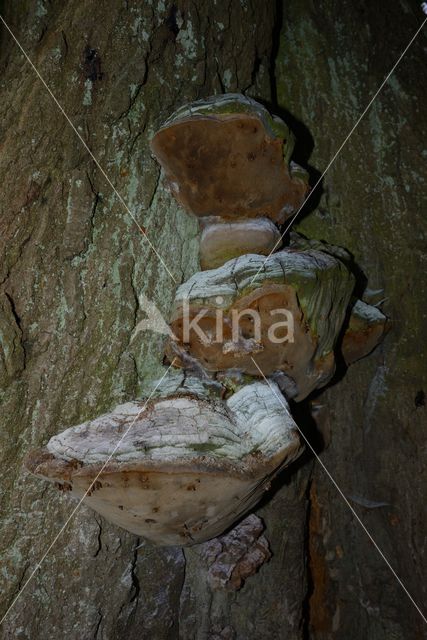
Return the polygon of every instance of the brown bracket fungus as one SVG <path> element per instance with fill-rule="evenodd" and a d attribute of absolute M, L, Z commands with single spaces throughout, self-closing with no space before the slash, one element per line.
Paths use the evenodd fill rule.
<path fill-rule="evenodd" d="M 171 320 L 171 329 L 181 348 L 186 350 L 201 363 L 207 371 L 214 372 L 237 369 L 245 373 L 258 376 L 259 372 L 253 358 L 266 376 L 282 370 L 296 383 L 296 400 L 304 399 L 311 391 L 324 385 L 331 379 L 335 370 L 334 348 L 343 324 L 354 286 L 354 277 L 341 261 L 327 253 L 312 249 L 300 251 L 289 249 L 273 254 L 267 261 L 260 255 L 245 255 L 228 262 L 220 268 L 197 273 L 177 289 Z M 166 351 L 171 360 L 176 354 L 172 342 Z"/>
<path fill-rule="evenodd" d="M 382 340 L 390 327 L 390 323 L 386 316 L 376 307 L 368 304 L 361 300 L 357 300 L 352 308 L 347 329 L 344 334 L 341 348 L 344 359 L 347 365 L 351 364 L 371 353 Z"/>
<path fill-rule="evenodd" d="M 219 219 L 208 219 L 210 223 L 204 226 L 200 240 L 200 261 L 202 269 L 211 269 L 219 267 L 232 258 L 251 253 L 263 255 L 268 255 L 281 245 L 281 235 L 276 225 L 267 218 L 262 217 L 255 219 L 248 219 L 229 222 Z"/>
<path fill-rule="evenodd" d="M 45 448 L 31 453 L 26 459 L 26 466 L 34 474 L 50 481 L 79 499 L 83 496 L 113 451 L 113 455 L 84 501 L 108 520 L 159 545 L 189 545 L 207 540 L 222 533 L 255 505 L 269 485 L 273 476 L 297 457 L 302 449 L 295 424 L 283 400 L 279 402 L 277 386 L 274 393 L 268 385 L 258 382 L 244 387 L 225 401 L 198 395 L 189 391 L 153 399 L 144 407 L 143 401 L 127 403 L 118 407 L 112 412 L 64 431 L 51 439 Z M 119 439 L 124 436 L 120 446 L 114 451 Z"/>
<path fill-rule="evenodd" d="M 151 149 L 164 170 L 169 187 L 176 198 L 186 210 L 198 216 L 219 216 L 227 220 L 265 216 L 280 224 L 300 207 L 308 190 L 307 173 L 294 163 L 289 164 L 294 144 L 294 137 L 281 119 L 270 115 L 266 108 L 255 101 L 240 94 L 225 94 L 198 101 L 180 108 L 164 124 L 154 136 L 151 142 Z"/>
<path fill-rule="evenodd" d="M 184 375 L 169 373 L 148 402 L 139 400 L 117 407 L 114 411 L 69 429 L 51 438 L 46 447 L 27 455 L 26 468 L 85 502 L 111 522 L 160 545 L 191 545 L 219 537 L 258 502 L 274 476 L 302 452 L 296 426 L 281 393 L 298 401 L 329 382 L 335 372 L 335 351 L 349 317 L 341 347 L 347 364 L 367 355 L 384 335 L 388 323 L 381 312 L 358 300 L 348 313 L 355 282 L 345 250 L 293 234 L 288 248 L 272 254 L 282 240 L 276 225 L 282 223 L 300 208 L 308 190 L 307 173 L 290 160 L 295 139 L 283 121 L 253 100 L 237 94 L 226 94 L 186 105 L 173 114 L 151 140 L 151 150 L 163 168 L 172 193 L 187 210 L 200 218 L 202 232 L 200 253 L 202 269 L 177 289 L 171 320 L 172 336 L 166 350 L 171 362 L 185 369 Z M 235 589 L 269 557 L 268 545 L 255 515 L 205 548 L 212 585 Z M 257 380 L 261 372 L 271 378 L 270 385 Z"/>
<path fill-rule="evenodd" d="M 308 190 L 308 173 L 290 160 L 294 144 L 294 137 L 282 120 L 272 115 L 261 104 L 240 94 L 226 94 L 198 101 L 181 108 L 170 117 L 152 139 L 151 146 L 154 155 L 164 169 L 170 190 L 186 210 L 200 217 L 203 227 L 200 248 L 200 261 L 203 269 L 215 268 L 232 258 L 249 253 L 268 254 L 280 243 L 280 233 L 273 222 L 282 223 L 301 207 Z"/>
<path fill-rule="evenodd" d="M 349 305 L 346 322 L 344 326 L 345 332 L 340 347 L 341 353 L 346 364 L 349 365 L 370 354 L 383 339 L 391 326 L 390 320 L 376 307 L 358 299 L 354 299 Z M 344 248 L 321 241 L 307 238 L 299 233 L 291 232 L 290 237 L 290 248 L 297 251 L 312 250 L 321 251 L 330 254 L 347 265 L 352 265 L 352 255 Z"/>

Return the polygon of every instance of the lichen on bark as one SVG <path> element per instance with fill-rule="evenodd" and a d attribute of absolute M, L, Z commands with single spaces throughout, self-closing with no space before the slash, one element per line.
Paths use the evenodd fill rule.
<path fill-rule="evenodd" d="M 0 59 L 2 78 L 0 175 L 2 180 L 0 291 L 4 314 L 1 321 L 2 339 L 8 349 L 1 361 L 1 427 L 0 432 L 2 504 L 0 547 L 3 576 L 0 610 L 5 611 L 71 512 L 69 501 L 21 472 L 24 452 L 45 442 L 67 425 L 91 418 L 136 395 L 149 376 L 155 378 L 160 372 L 163 337 L 152 333 L 130 339 L 134 328 L 144 316 L 137 299 L 141 293 L 152 299 L 167 318 L 175 286 L 127 213 L 5 29 L 1 28 Z M 211 6 L 178 0 L 173 6 L 162 2 L 99 2 L 88 8 L 85 3 L 13 3 L 5 7 L 3 16 L 134 215 L 180 283 L 198 268 L 198 229 L 165 192 L 159 171 L 149 152 L 148 141 L 161 122 L 180 104 L 229 89 L 270 98 L 269 70 L 274 13 L 260 0 L 231 3 L 219 0 L 212 15 Z M 157 551 L 92 514 L 83 506 L 69 524 L 59 542 L 7 617 L 2 629 L 5 638 L 85 638 L 140 637 L 141 632 L 152 638 L 176 638 L 182 626 L 179 599 L 185 577 L 183 552 L 172 549 Z M 196 626 L 183 637 L 196 637 Z M 70 615 L 63 615 L 65 597 Z"/>
<path fill-rule="evenodd" d="M 181 283 L 197 270 L 198 226 L 169 198 L 148 148 L 148 140 L 171 112 L 181 104 L 223 91 L 240 91 L 288 110 L 284 118 L 297 135 L 296 161 L 322 171 L 420 23 L 419 7 L 406 0 L 386 4 L 329 0 L 276 3 L 254 0 L 203 2 L 124 2 L 66 3 L 7 3 L 2 13 L 135 216 Z M 5 611 L 71 512 L 69 501 L 21 472 L 22 456 L 70 424 L 87 420 L 138 394 L 148 377 L 157 377 L 164 339 L 157 334 L 130 336 L 144 315 L 137 301 L 142 291 L 167 315 L 174 296 L 174 285 L 74 134 L 4 28 L 0 31 L 2 184 L 0 285 L 1 309 L 0 403 L 1 500 L 0 551 L 2 564 L 1 611 Z M 308 492 L 312 464 L 307 461 L 258 511 L 266 525 L 273 559 L 236 594 L 213 593 L 206 581 L 206 570 L 195 550 L 156 549 L 115 528 L 82 506 L 2 627 L 5 638 L 116 638 L 203 639 L 208 637 L 369 640 L 421 638 L 421 622 L 317 467 Z M 371 358 L 356 364 L 341 383 L 321 398 L 316 416 L 325 447 L 323 458 L 410 590 L 421 601 L 426 586 L 422 576 L 421 488 L 425 472 L 419 458 L 425 407 L 425 368 L 419 352 L 425 342 L 422 327 L 426 296 L 423 291 L 423 173 L 417 158 L 424 158 L 425 114 L 419 107 L 425 93 L 422 33 L 324 181 L 324 192 L 317 210 L 303 219 L 301 229 L 309 235 L 348 247 L 370 279 L 369 303 L 388 297 L 384 308 L 394 321 L 393 332 Z M 314 426 L 303 410 L 302 428 Z M 283 17 L 281 46 L 278 51 L 281 12 Z M 304 568 L 308 551 L 309 579 Z"/>

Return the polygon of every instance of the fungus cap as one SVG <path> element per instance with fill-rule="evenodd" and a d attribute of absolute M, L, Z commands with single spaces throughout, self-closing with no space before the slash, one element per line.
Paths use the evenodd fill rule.
<path fill-rule="evenodd" d="M 267 376 L 279 371 L 286 373 L 296 386 L 296 400 L 302 400 L 313 390 L 326 384 L 334 374 L 335 368 L 334 348 L 345 319 L 348 304 L 354 287 L 354 277 L 341 261 L 328 253 L 312 249 L 301 251 L 286 249 L 270 256 L 266 262 L 265 256 L 250 254 L 231 260 L 219 268 L 196 273 L 177 289 L 171 319 L 171 329 L 176 339 L 169 342 L 165 351 L 171 362 L 177 356 L 176 347 L 190 354 L 209 372 L 236 370 L 255 376 L 260 376 L 258 367 Z"/>
<path fill-rule="evenodd" d="M 222 533 L 253 506 L 269 486 L 271 478 L 300 454 L 301 447 L 295 424 L 277 387 L 272 382 L 274 393 L 268 385 L 258 382 L 241 389 L 227 400 L 210 399 L 189 393 L 153 399 L 145 406 L 143 401 L 127 403 L 96 419 L 68 429 L 52 438 L 44 449 L 29 454 L 25 464 L 29 471 L 56 484 L 78 498 L 83 496 L 116 446 L 120 438 L 125 437 L 84 501 L 109 521 L 158 545 L 188 545 L 207 540 Z"/>
<path fill-rule="evenodd" d="M 203 270 L 216 268 L 233 258 L 246 254 L 253 253 L 267 255 L 276 249 L 281 243 L 281 236 L 277 226 L 267 218 L 247 219 L 226 222 L 216 218 L 205 225 L 202 232 L 200 242 L 200 262 Z"/>
<path fill-rule="evenodd" d="M 348 325 L 343 337 L 342 344 L 342 353 L 347 366 L 370 354 L 382 340 L 390 327 L 390 322 L 386 316 L 376 307 L 368 304 L 360 300 L 356 300 L 351 312 Z"/>
<path fill-rule="evenodd" d="M 152 152 L 164 170 L 170 190 L 185 209 L 198 216 L 220 216 L 226 219 L 265 216 L 280 223 L 293 214 L 303 202 L 308 189 L 308 174 L 294 163 L 288 164 L 294 145 L 294 137 L 282 120 L 275 116 L 271 116 L 265 107 L 255 101 L 240 94 L 225 94 L 198 101 L 180 108 L 168 119 L 151 140 Z"/>

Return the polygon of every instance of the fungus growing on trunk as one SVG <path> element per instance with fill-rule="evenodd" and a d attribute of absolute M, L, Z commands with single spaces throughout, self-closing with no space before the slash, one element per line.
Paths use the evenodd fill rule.
<path fill-rule="evenodd" d="M 344 334 L 341 344 L 341 352 L 346 364 L 349 365 L 370 354 L 382 340 L 390 328 L 391 324 L 389 320 L 378 308 L 358 299 L 352 301 L 348 310 Z M 329 254 L 340 260 L 351 269 L 354 265 L 352 256 L 345 248 L 314 239 L 310 239 L 296 232 L 290 232 L 290 248 L 298 251 L 311 250 L 321 251 Z"/>
<path fill-rule="evenodd" d="M 200 256 L 202 269 L 177 289 L 171 320 L 172 336 L 166 350 L 171 362 L 186 369 L 184 375 L 168 375 L 147 403 L 141 400 L 118 406 L 111 412 L 53 436 L 45 448 L 29 453 L 25 464 L 29 471 L 81 499 L 110 521 L 159 545 L 191 545 L 219 537 L 256 504 L 274 477 L 303 451 L 296 427 L 281 393 L 298 401 L 329 382 L 335 372 L 335 350 L 345 322 L 355 282 L 349 263 L 351 257 L 345 250 L 292 233 L 290 247 L 270 255 L 282 239 L 275 223 L 282 223 L 302 205 L 308 189 L 307 173 L 290 160 L 295 140 L 285 124 L 253 100 L 237 94 L 225 94 L 185 106 L 172 115 L 152 139 L 151 148 L 165 172 L 171 191 L 187 210 L 200 217 L 202 229 Z M 262 524 L 256 516 L 250 516 L 232 531 L 204 547 L 212 587 L 238 589 L 270 555 Z M 376 309 L 358 300 L 354 305 L 342 343 L 343 356 L 348 364 L 371 352 L 386 330 L 386 318 Z M 271 378 L 268 384 L 253 379 L 261 373 Z"/>
<path fill-rule="evenodd" d="M 352 308 L 347 329 L 344 334 L 342 342 L 342 354 L 347 365 L 351 364 L 371 353 L 382 340 L 390 327 L 390 323 L 386 316 L 376 307 L 368 304 L 361 300 L 357 300 Z"/>
<path fill-rule="evenodd" d="M 218 219 L 209 219 L 209 223 L 203 229 L 200 241 L 200 261 L 202 269 L 211 269 L 219 267 L 232 258 L 251 253 L 269 255 L 281 242 L 281 235 L 276 225 L 267 218 L 248 219 L 229 222 Z"/>
<path fill-rule="evenodd" d="M 354 277 L 342 262 L 330 254 L 312 249 L 300 251 L 288 249 L 271 255 L 267 261 L 260 255 L 245 255 L 228 262 L 220 268 L 197 273 L 177 289 L 171 320 L 171 328 L 177 342 L 171 341 L 166 351 L 171 361 L 176 355 L 176 344 L 198 360 L 207 371 L 214 372 L 239 369 L 243 373 L 259 376 L 259 370 L 253 358 L 266 376 L 282 371 L 294 382 L 296 400 L 303 400 L 311 391 L 326 384 L 331 378 L 335 370 L 334 348 L 343 324 L 354 285 Z"/>
<path fill-rule="evenodd" d="M 191 381 L 182 391 L 151 399 L 145 406 L 143 401 L 132 402 L 119 406 L 110 413 L 66 430 L 50 439 L 46 447 L 28 454 L 25 465 L 32 473 L 50 481 L 80 499 L 96 480 L 84 501 L 108 520 L 159 545 L 189 545 L 207 540 L 221 534 L 252 507 L 269 487 L 272 477 L 297 457 L 302 449 L 295 424 L 286 406 L 286 400 L 278 400 L 279 389 L 259 382 L 244 387 L 225 401 L 218 396 L 207 399 L 206 392 L 199 393 L 201 382 L 196 380 L 193 393 Z M 99 472 L 113 451 L 111 459 L 98 477 Z"/>
<path fill-rule="evenodd" d="M 281 223 L 298 209 L 303 202 L 308 189 L 307 173 L 295 163 L 289 163 L 294 145 L 294 137 L 282 120 L 270 114 L 265 107 L 255 101 L 240 94 L 225 94 L 198 101 L 178 109 L 164 124 L 154 136 L 151 142 L 152 152 L 164 170 L 170 190 L 183 207 L 197 216 L 219 216 L 228 220 L 266 216 L 276 222 Z"/>

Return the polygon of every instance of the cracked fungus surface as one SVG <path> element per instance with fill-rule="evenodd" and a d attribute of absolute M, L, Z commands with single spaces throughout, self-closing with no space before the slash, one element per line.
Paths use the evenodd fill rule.
<path fill-rule="evenodd" d="M 111 413 L 69 429 L 51 439 L 46 448 L 32 452 L 27 458 L 26 466 L 33 474 L 55 483 L 59 489 L 69 491 L 76 497 L 85 496 L 86 503 L 110 521 L 159 545 L 187 545 L 207 540 L 222 533 L 255 505 L 269 486 L 273 476 L 297 457 L 302 450 L 296 427 L 285 400 L 281 401 L 279 387 L 258 382 L 244 387 L 226 401 L 201 399 L 195 395 L 182 395 L 158 399 L 150 403 L 138 417 L 144 405 L 134 402 L 119 406 Z M 123 441 L 110 462 L 110 454 L 125 433 Z"/>
<path fill-rule="evenodd" d="M 184 348 L 209 371 L 223 371 L 234 369 L 259 377 L 259 370 L 252 357 L 267 376 L 277 371 L 286 372 L 295 382 L 297 389 L 296 397 L 300 401 L 314 389 L 322 386 L 330 380 L 335 370 L 334 348 L 345 319 L 346 312 L 354 287 L 354 277 L 341 260 L 328 253 L 316 249 L 296 250 L 291 248 L 271 255 L 267 262 L 262 255 L 249 254 L 230 261 L 221 267 L 197 273 L 177 289 L 172 316 L 171 329 Z M 284 310 L 292 316 L 293 336 L 287 340 L 287 328 L 277 329 L 277 340 L 271 339 L 270 330 L 282 317 L 277 313 Z M 196 330 L 190 328 L 188 339 L 185 333 L 186 311 L 191 319 L 201 314 L 198 324 L 209 340 L 203 339 Z M 242 314 L 239 323 L 239 342 L 233 339 L 233 314 L 237 312 Z M 250 311 L 256 312 L 259 321 L 260 335 L 256 335 Z M 217 341 L 218 311 L 221 315 L 223 341 Z M 169 358 L 173 357 L 173 345 L 170 341 L 165 350 Z"/>
<path fill-rule="evenodd" d="M 145 406 L 143 402 L 130 402 L 119 406 L 112 412 L 96 419 L 68 429 L 52 438 L 47 445 L 47 450 L 56 457 L 69 461 L 76 460 L 86 465 L 105 462 L 122 437 L 119 448 L 114 452 L 113 460 L 118 462 L 171 461 L 202 454 L 232 460 L 239 460 L 255 450 L 265 456 L 272 455 L 294 441 L 292 418 L 287 410 L 266 384 L 257 383 L 242 389 L 225 402 L 200 400 L 196 397 L 186 396 L 160 399 Z"/>

